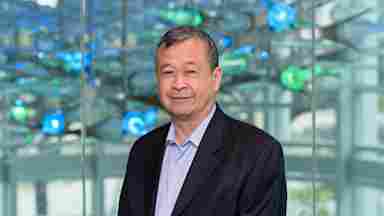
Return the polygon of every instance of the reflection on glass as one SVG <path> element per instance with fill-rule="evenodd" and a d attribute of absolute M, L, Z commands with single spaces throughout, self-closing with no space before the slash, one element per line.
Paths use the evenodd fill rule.
<path fill-rule="evenodd" d="M 280 80 L 283 86 L 290 90 L 295 91 L 303 91 L 307 89 L 310 90 L 307 86 L 310 82 L 311 81 L 312 73 L 311 69 L 305 68 L 301 68 L 293 65 L 289 65 L 281 74 L 281 76 Z M 333 70 L 328 70 L 324 69 L 319 65 L 315 65 L 314 70 L 314 75 L 318 77 L 327 76 L 337 76 L 337 72 Z"/>
<path fill-rule="evenodd" d="M 289 174 L 308 164 L 312 154 L 312 115 L 316 114 L 317 156 L 326 162 L 335 161 L 327 171 L 339 166 L 336 160 L 340 154 L 351 152 L 344 167 L 364 167 L 357 171 L 352 169 L 351 174 L 367 173 L 363 176 L 348 177 L 348 181 L 364 180 L 363 184 L 374 184 L 372 191 L 381 190 L 381 173 L 384 157 L 381 149 L 383 142 L 383 113 L 361 112 L 376 105 L 369 98 L 382 97 L 381 86 L 375 83 L 382 75 L 382 44 L 378 43 L 384 31 L 381 10 L 379 0 L 360 2 L 358 7 L 349 5 L 352 1 L 317 1 L 313 9 L 310 1 L 244 0 L 229 1 L 209 0 L 177 1 L 154 0 L 150 1 L 133 0 L 123 1 L 91 1 L 85 24 L 80 21 L 80 1 L 50 0 L 1 0 L 0 5 L 0 78 L 0 135 L 2 142 L 0 152 L 0 175 L 3 185 L 11 185 L 27 172 L 24 167 L 12 162 L 32 161 L 45 158 L 44 164 L 57 164 L 54 179 L 45 180 L 44 175 L 34 176 L 45 167 L 35 165 L 27 178 L 43 178 L 40 183 L 17 182 L 17 215 L 37 215 L 46 202 L 47 215 L 81 215 L 82 201 L 79 168 L 66 164 L 66 159 L 77 160 L 81 152 L 80 139 L 82 129 L 86 129 L 87 155 L 95 154 L 100 144 L 101 157 L 88 162 L 94 167 L 112 164 L 111 172 L 115 175 L 123 171 L 116 164 L 123 164 L 128 152 L 128 147 L 135 139 L 168 120 L 166 113 L 161 110 L 156 96 L 156 85 L 154 73 L 154 47 L 163 33 L 171 26 L 186 24 L 200 27 L 209 32 L 218 45 L 224 77 L 220 95 L 222 106 L 231 115 L 263 128 L 274 134 L 289 133 L 285 149 Z M 304 182 L 293 180 L 289 183 L 289 215 L 312 215 L 311 191 L 309 173 L 298 173 Z M 336 215 L 336 189 L 321 181 L 318 187 L 318 212 L 320 216 Z M 117 195 L 121 180 L 117 177 L 104 185 L 106 215 L 115 215 Z M 365 119 L 377 119 L 379 145 L 371 145 L 370 139 L 359 130 L 357 125 L 373 125 L 373 121 L 361 122 Z M 370 208 L 371 198 L 369 193 L 360 202 L 347 205 Z M 316 60 L 314 70 L 317 86 L 312 88 L 311 60 Z M 311 110 L 311 96 L 316 96 L 317 111 Z M 104 178 L 106 174 L 101 172 L 92 176 L 92 180 Z M 39 201 L 43 195 L 37 195 L 46 189 L 47 200 Z M 292 100 L 282 102 L 283 94 L 289 94 Z M 80 90 L 81 81 L 86 81 L 88 88 Z M 92 202 L 91 193 L 87 188 L 87 202 Z M 384 110 L 383 100 L 379 99 L 379 111 Z M 78 177 L 70 180 L 63 177 L 70 174 Z M 85 43 L 84 54 L 80 49 L 80 41 Z M 315 20 L 311 20 L 311 11 L 316 11 Z M 282 124 L 283 119 L 287 119 L 288 129 Z M 127 2 L 126 17 L 122 11 Z M 312 39 L 316 48 L 312 54 Z M 84 105 L 84 111 L 80 113 L 80 104 Z M 64 194 L 59 200 L 56 194 Z M 9 178 L 10 172 L 16 179 Z M 373 216 L 381 216 L 382 211 Z M 80 114 L 85 120 L 81 123 Z M 312 24 L 315 28 L 312 36 Z"/>
<path fill-rule="evenodd" d="M 287 215 L 308 216 L 312 215 L 313 211 L 312 202 L 313 191 L 311 185 L 305 182 L 292 181 L 288 181 L 288 196 L 290 205 L 288 205 L 288 210 Z M 318 205 L 317 211 L 317 215 L 322 216 L 334 216 L 336 212 L 335 199 L 335 190 L 332 185 L 322 184 L 317 185 L 317 202 L 318 200 L 317 207 Z"/>
<path fill-rule="evenodd" d="M 169 22 L 176 25 L 184 25 L 199 26 L 204 22 L 205 18 L 203 14 L 200 10 L 193 8 L 171 8 L 167 9 L 162 9 L 158 10 L 158 16 L 166 22 Z"/>
<path fill-rule="evenodd" d="M 120 191 L 123 179 L 121 178 L 111 177 L 109 177 L 104 180 L 105 196 L 104 202 L 105 206 L 105 214 L 108 215 L 112 216 L 113 215 L 117 215 L 118 204 L 119 194 L 120 196 Z"/>

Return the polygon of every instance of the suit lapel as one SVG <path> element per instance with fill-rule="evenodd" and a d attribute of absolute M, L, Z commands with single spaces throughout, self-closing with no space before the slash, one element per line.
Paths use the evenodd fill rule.
<path fill-rule="evenodd" d="M 189 171 L 186 177 L 183 185 L 180 192 L 173 211 L 171 216 L 176 216 L 180 215 L 185 208 L 196 194 L 200 185 L 205 182 L 215 169 L 220 163 L 225 156 L 223 151 L 218 151 L 223 149 L 223 132 L 225 120 L 224 113 L 217 107 L 215 113 L 209 124 L 200 144 L 198 150 L 192 163 Z"/>
<path fill-rule="evenodd" d="M 158 187 L 160 175 L 163 156 L 164 156 L 166 135 L 168 131 L 170 124 L 163 126 L 163 127 L 157 135 L 147 144 L 149 149 L 151 147 L 150 153 L 146 159 L 145 163 L 146 165 L 145 170 L 146 178 L 145 176 L 146 182 L 144 186 L 145 194 L 145 216 L 153 216 L 155 212 L 155 207 Z"/>

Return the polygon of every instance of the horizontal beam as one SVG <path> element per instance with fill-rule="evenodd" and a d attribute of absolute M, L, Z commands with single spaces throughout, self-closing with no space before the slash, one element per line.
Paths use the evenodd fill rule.
<path fill-rule="evenodd" d="M 67 156 L 61 155 L 39 155 L 35 156 L 18 158 L 8 165 L 4 161 L 0 162 L 0 178 L 5 182 L 8 178 L 7 169 L 12 172 L 17 181 L 22 181 L 33 182 L 39 180 L 43 180 L 47 181 L 59 179 L 81 179 L 81 155 L 75 155 Z M 359 184 L 370 185 L 374 187 L 384 188 L 384 171 L 384 164 L 376 162 L 358 161 L 352 161 L 348 169 L 348 175 L 353 184 Z M 94 175 L 94 165 L 97 159 L 100 167 L 99 169 L 101 177 L 122 177 L 125 172 L 125 168 L 128 155 L 126 152 L 121 154 L 111 154 L 103 155 L 100 159 L 93 156 L 88 156 L 85 163 L 86 169 L 86 177 L 91 179 Z M 309 156 L 305 157 L 295 156 L 287 156 L 286 161 L 287 175 L 288 179 L 310 181 L 312 177 L 312 160 Z M 319 175 L 317 175 L 318 180 L 323 181 L 334 181 L 336 177 L 336 160 L 331 158 L 319 158 L 317 162 L 318 166 Z"/>

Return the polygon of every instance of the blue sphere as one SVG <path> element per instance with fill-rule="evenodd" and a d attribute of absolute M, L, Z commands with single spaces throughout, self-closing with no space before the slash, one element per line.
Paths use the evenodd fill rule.
<path fill-rule="evenodd" d="M 141 136 L 147 133 L 146 125 L 141 113 L 140 112 L 136 112 L 132 111 L 131 112 L 127 112 L 124 117 L 122 123 L 122 132 L 124 135 L 127 134 L 131 134 L 135 136 Z"/>
<path fill-rule="evenodd" d="M 269 53 L 267 51 L 263 50 L 261 51 L 260 52 L 258 56 L 258 59 L 262 61 L 265 61 L 269 59 Z"/>
<path fill-rule="evenodd" d="M 290 6 L 286 4 L 280 3 L 276 3 L 268 10 L 267 17 L 267 23 L 272 30 L 278 32 L 280 32 L 288 29 L 294 24 L 296 17 L 296 10 Z"/>
<path fill-rule="evenodd" d="M 65 123 L 64 115 L 61 110 L 56 112 L 51 114 L 46 114 L 43 119 L 42 126 L 42 131 L 44 134 L 53 135 L 58 135 L 64 133 Z"/>

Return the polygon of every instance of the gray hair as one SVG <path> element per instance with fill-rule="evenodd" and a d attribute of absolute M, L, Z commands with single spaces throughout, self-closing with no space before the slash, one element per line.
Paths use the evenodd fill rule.
<path fill-rule="evenodd" d="M 161 38 L 157 46 L 156 53 L 157 56 L 158 49 L 164 46 L 167 48 L 179 42 L 184 41 L 188 39 L 195 38 L 197 38 L 203 41 L 207 44 L 208 48 L 208 53 L 210 66 L 212 71 L 217 67 L 219 63 L 218 56 L 218 50 L 216 45 L 214 41 L 209 35 L 209 34 L 202 30 L 198 28 L 191 26 L 178 26 L 176 27 L 171 29 L 166 32 Z"/>

